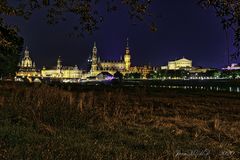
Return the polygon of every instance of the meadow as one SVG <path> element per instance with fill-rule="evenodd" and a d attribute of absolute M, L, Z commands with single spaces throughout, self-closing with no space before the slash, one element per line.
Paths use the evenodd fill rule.
<path fill-rule="evenodd" d="M 65 159 L 128 159 L 133 160 L 144 159 L 148 160 L 155 159 L 239 159 L 240 155 L 240 93 L 234 93 L 194 90 L 151 88 L 147 86 L 140 86 L 124 87 L 120 85 L 100 85 L 84 86 L 53 84 L 49 85 L 45 84 L 31 84 L 7 82 L 0 82 L 0 159 Z"/>

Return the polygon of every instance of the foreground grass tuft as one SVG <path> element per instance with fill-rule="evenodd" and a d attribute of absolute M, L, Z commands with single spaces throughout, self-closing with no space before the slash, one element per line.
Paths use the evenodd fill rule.
<path fill-rule="evenodd" d="M 70 90 L 60 86 L 49 86 L 41 84 L 35 85 L 31 85 L 11 83 L 0 83 L 0 159 L 117 159 L 226 159 L 237 159 L 240 155 L 240 98 L 240 94 L 208 92 L 160 89 L 113 87 L 95 87 L 80 87 L 75 90 L 73 85 Z"/>

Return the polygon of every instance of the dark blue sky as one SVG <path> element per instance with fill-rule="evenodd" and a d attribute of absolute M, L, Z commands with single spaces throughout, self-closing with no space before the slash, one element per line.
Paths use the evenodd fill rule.
<path fill-rule="evenodd" d="M 28 22 L 20 18 L 10 18 L 9 21 L 18 24 L 21 30 L 20 34 L 25 38 L 25 44 L 29 47 L 31 56 L 36 63 L 37 67 L 40 68 L 44 65 L 47 66 L 55 66 L 57 57 L 61 55 L 64 65 L 77 65 L 84 68 L 87 59 L 92 50 L 93 42 L 97 41 L 98 53 L 103 59 L 117 59 L 124 54 L 126 41 L 126 38 L 129 37 L 133 65 L 139 65 L 150 64 L 155 66 L 164 65 L 170 60 L 183 57 L 183 56 L 193 60 L 193 65 L 197 66 L 212 67 L 224 67 L 227 63 L 225 35 L 219 19 L 215 17 L 215 13 L 210 10 L 205 10 L 196 4 L 197 0 L 157 0 L 153 4 L 152 11 L 161 17 L 157 19 L 158 28 L 158 32 L 151 32 L 147 24 L 140 23 L 133 25 L 127 14 L 126 10 L 122 9 L 110 14 L 106 14 L 105 21 L 100 25 L 100 29 L 93 34 L 82 38 L 72 38 L 67 35 L 73 30 L 74 20 L 70 20 L 53 26 L 46 24 L 45 16 L 43 11 L 36 12 Z"/>

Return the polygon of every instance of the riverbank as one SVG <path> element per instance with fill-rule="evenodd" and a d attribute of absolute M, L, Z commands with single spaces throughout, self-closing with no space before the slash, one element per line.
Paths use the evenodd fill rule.
<path fill-rule="evenodd" d="M 7 159 L 115 159 L 208 159 L 209 157 L 213 159 L 237 159 L 240 155 L 240 131 L 239 127 L 240 123 L 240 94 L 235 93 L 193 90 L 155 88 L 151 88 L 142 86 L 129 87 L 118 85 L 113 86 L 109 85 L 87 86 L 65 85 L 63 86 L 55 84 L 51 86 L 42 84 L 6 83 L 0 83 L 0 159 Z"/>

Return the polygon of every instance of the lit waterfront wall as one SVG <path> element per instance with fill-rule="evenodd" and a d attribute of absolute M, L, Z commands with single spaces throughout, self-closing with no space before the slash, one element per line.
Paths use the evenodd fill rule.
<path fill-rule="evenodd" d="M 48 78 L 46 77 L 51 78 L 81 78 L 82 76 L 82 71 L 80 70 L 74 70 L 66 69 L 64 70 L 43 70 L 42 69 L 41 74 L 43 78 Z"/>
<path fill-rule="evenodd" d="M 39 77 L 42 75 L 38 72 L 34 71 L 20 71 L 16 73 L 16 76 L 21 77 Z"/>

